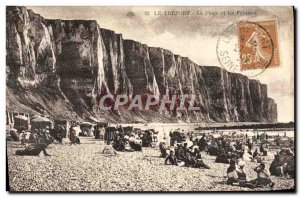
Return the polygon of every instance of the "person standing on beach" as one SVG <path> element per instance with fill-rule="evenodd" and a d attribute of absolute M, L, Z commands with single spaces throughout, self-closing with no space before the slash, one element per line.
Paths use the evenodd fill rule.
<path fill-rule="evenodd" d="M 100 141 L 104 141 L 105 130 L 104 126 L 101 126 L 99 130 L 99 137 Z"/>
<path fill-rule="evenodd" d="M 248 151 L 250 151 L 251 152 L 253 147 L 253 143 L 252 138 L 249 138 L 247 141 Z"/>

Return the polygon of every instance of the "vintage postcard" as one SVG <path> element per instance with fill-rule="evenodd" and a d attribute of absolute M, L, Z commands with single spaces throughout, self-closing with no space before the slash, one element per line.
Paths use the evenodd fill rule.
<path fill-rule="evenodd" d="M 294 101 L 295 97 L 294 76 L 294 7 L 162 7 L 147 7 L 29 6 L 6 6 L 6 132 L 8 192 L 44 192 L 48 191 L 79 192 L 150 192 L 283 191 L 295 191 L 295 136 Z"/>

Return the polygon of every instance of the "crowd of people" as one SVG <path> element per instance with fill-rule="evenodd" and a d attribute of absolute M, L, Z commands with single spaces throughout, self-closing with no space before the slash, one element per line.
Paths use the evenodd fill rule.
<path fill-rule="evenodd" d="M 136 130 L 134 131 L 133 127 L 131 127 L 123 128 L 120 124 L 118 127 L 118 125 L 112 130 L 114 134 L 109 134 L 110 132 L 105 131 L 105 135 L 104 139 L 106 139 L 106 143 L 110 143 L 115 150 L 120 151 L 142 151 L 142 147 L 151 147 L 153 146 L 153 142 L 157 142 L 157 133 L 153 130 L 152 129 L 146 130 Z"/>
<path fill-rule="evenodd" d="M 134 133 L 130 133 L 129 135 L 124 134 L 124 132 L 121 132 L 117 131 L 116 134 L 115 139 L 112 141 L 112 147 L 116 150 L 119 151 L 130 151 L 128 152 L 135 151 L 142 151 L 142 141 L 139 136 Z M 111 142 L 109 141 L 108 140 L 107 144 L 110 144 Z"/>
<path fill-rule="evenodd" d="M 273 154 L 268 152 L 268 135 L 264 134 L 263 138 L 258 134 L 252 137 L 245 135 L 241 141 L 241 139 L 231 140 L 226 140 L 222 134 L 215 138 L 210 135 L 203 134 L 194 138 L 189 132 L 185 137 L 181 135 L 184 132 L 180 132 L 181 134 L 174 135 L 174 133 L 170 133 L 171 138 L 171 142 L 168 147 L 164 141 L 159 144 L 159 148 L 161 153 L 161 157 L 165 157 L 165 165 L 182 165 L 190 167 L 200 167 L 210 169 L 203 161 L 201 153 L 206 152 L 207 154 L 216 156 L 215 162 L 220 163 L 229 164 L 227 171 L 227 184 L 250 188 L 263 187 L 267 187 L 274 188 L 274 183 L 270 177 L 270 172 L 264 162 L 265 157 Z M 286 174 L 290 177 L 294 172 L 293 161 L 293 152 L 290 150 L 284 153 L 285 158 L 289 155 L 290 165 L 283 161 L 285 159 L 277 159 L 283 155 L 282 151 L 275 156 L 275 159 L 271 165 L 270 169 L 273 168 L 273 175 L 282 175 Z M 246 162 L 252 162 L 259 163 L 258 166 L 253 169 L 257 174 L 257 178 L 249 181 L 249 174 L 245 169 Z M 181 139 L 180 144 L 176 141 Z"/>
<path fill-rule="evenodd" d="M 247 136 L 242 141 L 239 139 L 232 141 L 225 140 L 223 136 L 220 137 L 213 140 L 203 140 L 205 144 L 207 153 L 211 155 L 217 156 L 216 158 L 216 162 L 219 163 L 229 163 L 230 159 L 234 159 L 235 160 L 239 158 L 241 158 L 246 161 L 253 161 L 259 163 L 261 163 L 263 155 L 264 156 L 268 156 L 267 142 L 265 141 L 260 142 L 259 148 L 254 148 L 254 144 L 252 140 L 252 139 Z M 205 138 L 205 134 L 204 134 L 201 139 Z"/>
<path fill-rule="evenodd" d="M 267 186 L 273 189 L 274 183 L 270 178 L 270 174 L 278 176 L 286 175 L 291 176 L 294 174 L 294 166 L 290 167 L 293 163 L 294 155 L 291 150 L 280 151 L 276 156 L 270 167 L 271 174 L 264 162 L 264 157 L 268 155 L 268 144 L 266 139 L 257 144 L 257 139 L 261 139 L 259 135 L 251 137 L 247 136 L 242 140 L 228 141 L 221 135 L 218 137 L 212 137 L 213 135 L 203 134 L 194 138 L 191 134 L 184 135 L 184 131 L 178 133 L 170 132 L 168 142 L 165 133 L 163 139 L 159 144 L 159 148 L 161 155 L 164 159 L 164 164 L 169 165 L 184 166 L 188 167 L 210 169 L 210 168 L 203 160 L 202 154 L 206 153 L 210 155 L 216 156 L 215 162 L 220 163 L 229 164 L 227 171 L 227 184 L 250 188 L 263 187 Z M 117 128 L 113 138 L 108 138 L 104 128 L 99 132 L 100 140 L 107 140 L 101 153 L 115 155 L 122 151 L 142 151 L 142 147 L 154 147 L 153 144 L 157 143 L 157 135 L 154 139 L 152 131 L 145 131 L 126 133 L 120 124 Z M 24 129 L 20 131 L 18 137 L 12 129 L 11 134 L 12 138 L 21 141 L 21 144 L 26 144 L 25 149 L 16 151 L 16 155 L 32 155 L 37 156 L 42 152 L 46 157 L 51 155 L 45 150 L 49 144 L 53 143 L 54 139 L 50 134 L 49 128 L 39 130 L 34 130 L 32 133 Z M 76 126 L 72 126 L 68 132 L 68 136 L 70 140 L 70 144 L 80 144 L 80 140 Z M 247 162 L 255 162 L 260 164 L 252 169 L 257 173 L 257 178 L 249 181 L 249 174 L 246 170 Z M 285 161 L 287 158 L 291 162 Z"/>
<path fill-rule="evenodd" d="M 30 132 L 24 129 L 21 129 L 20 136 L 20 138 L 21 144 L 25 145 L 25 149 L 16 151 L 16 155 L 38 156 L 42 151 L 45 156 L 51 156 L 46 150 L 47 146 L 53 142 L 53 137 L 50 135 L 49 128 L 45 128 L 47 129 L 38 130 L 36 129 L 32 132 Z"/>
<path fill-rule="evenodd" d="M 268 186 L 271 188 L 273 188 L 275 184 L 274 183 L 271 179 L 269 170 L 266 167 L 264 163 L 260 163 L 258 166 L 253 169 L 257 174 L 257 178 L 252 180 L 249 180 L 248 174 L 244 167 L 246 163 L 242 160 L 241 160 L 237 163 L 236 164 L 235 160 L 230 160 L 230 162 L 229 166 L 227 170 L 227 175 L 228 179 L 227 180 L 227 184 L 232 185 L 234 185 L 242 187 L 247 187 L 253 189 L 257 187 L 263 187 Z"/>
<path fill-rule="evenodd" d="M 165 160 L 165 164 L 168 165 L 183 165 L 188 167 L 201 168 L 210 169 L 210 167 L 203 162 L 200 151 L 202 150 L 199 145 L 201 144 L 201 142 L 195 141 L 188 141 L 187 142 L 185 138 L 179 139 L 180 138 L 176 137 L 176 140 L 173 139 L 172 139 L 169 147 L 166 142 L 167 141 L 164 141 L 160 142 L 159 147 L 161 153 L 161 157 L 166 158 Z M 175 141 L 178 140 L 183 140 L 179 142 Z M 177 135 L 172 134 L 171 135 L 175 136 Z"/>
<path fill-rule="evenodd" d="M 229 164 L 227 171 L 227 184 L 234 185 L 238 185 L 241 187 L 246 187 L 250 188 L 270 186 L 269 187 L 273 188 L 274 184 L 270 178 L 270 173 L 263 162 L 262 157 L 268 155 L 266 144 L 263 140 L 260 145 L 260 146 L 253 151 L 254 145 L 253 141 L 247 135 L 243 141 L 237 140 L 233 142 L 226 141 L 222 136 L 213 142 L 215 143 L 208 145 L 208 153 L 213 153 L 217 156 L 215 162 Z M 257 174 L 257 178 L 253 180 L 248 180 L 248 175 L 244 167 L 248 161 L 260 163 L 257 167 L 253 169 Z"/>

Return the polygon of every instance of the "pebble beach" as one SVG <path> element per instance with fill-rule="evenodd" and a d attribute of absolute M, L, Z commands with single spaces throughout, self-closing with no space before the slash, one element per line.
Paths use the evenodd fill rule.
<path fill-rule="evenodd" d="M 11 191 L 161 191 L 165 192 L 176 191 L 260 191 L 270 190 L 270 188 L 258 188 L 252 189 L 235 186 L 230 186 L 226 184 L 226 171 L 228 164 L 214 163 L 215 156 L 210 156 L 203 153 L 204 161 L 212 169 L 200 169 L 184 167 L 164 165 L 164 158 L 160 158 L 160 153 L 158 148 L 143 148 L 143 152 L 123 152 L 118 155 L 102 155 L 103 143 L 98 140 L 90 138 L 81 138 L 82 144 L 78 145 L 60 144 L 51 144 L 46 150 L 52 155 L 48 158 L 41 153 L 40 156 L 19 156 L 15 155 L 15 151 L 25 147 L 18 142 L 7 141 L 9 183 Z M 294 188 L 294 179 L 271 176 L 275 184 L 273 190 L 282 190 Z M 259 164 L 252 162 L 247 162 L 245 167 L 248 173 L 250 179 L 254 179 L 256 174 L 252 169 Z M 268 168 L 272 160 L 266 160 L 265 162 Z"/>

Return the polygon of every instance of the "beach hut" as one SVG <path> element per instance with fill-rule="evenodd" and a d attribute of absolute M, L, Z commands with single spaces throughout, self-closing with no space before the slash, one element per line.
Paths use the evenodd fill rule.
<path fill-rule="evenodd" d="M 24 129 L 28 129 L 29 126 L 28 119 L 29 121 L 28 117 L 27 117 L 23 115 L 18 115 L 14 117 L 14 128 L 18 130 L 20 132 L 22 128 Z"/>
<path fill-rule="evenodd" d="M 55 119 L 54 122 L 54 131 L 55 129 L 57 133 L 58 131 L 60 136 L 61 135 L 64 138 L 66 138 L 68 135 L 69 130 L 71 126 L 70 122 L 67 120 Z"/>
<path fill-rule="evenodd" d="M 107 141 L 113 141 L 117 135 L 117 129 L 114 127 L 106 127 L 105 129 L 104 140 Z"/>
<path fill-rule="evenodd" d="M 52 123 L 51 120 L 45 117 L 38 117 L 31 120 L 31 131 L 34 132 L 35 130 L 42 131 L 48 129 L 46 128 L 50 129 L 52 127 Z"/>
<path fill-rule="evenodd" d="M 104 131 L 106 127 L 107 128 L 109 124 L 104 120 L 99 120 L 94 117 L 91 116 L 90 118 L 89 116 L 89 120 L 93 123 L 95 123 L 94 130 L 95 128 L 95 139 L 99 139 L 100 137 L 100 130 L 103 130 L 104 127 Z"/>
<path fill-rule="evenodd" d="M 90 137 L 94 137 L 94 126 L 97 124 L 93 124 L 89 122 L 83 122 L 80 124 L 80 128 L 82 132 L 82 135 Z"/>

